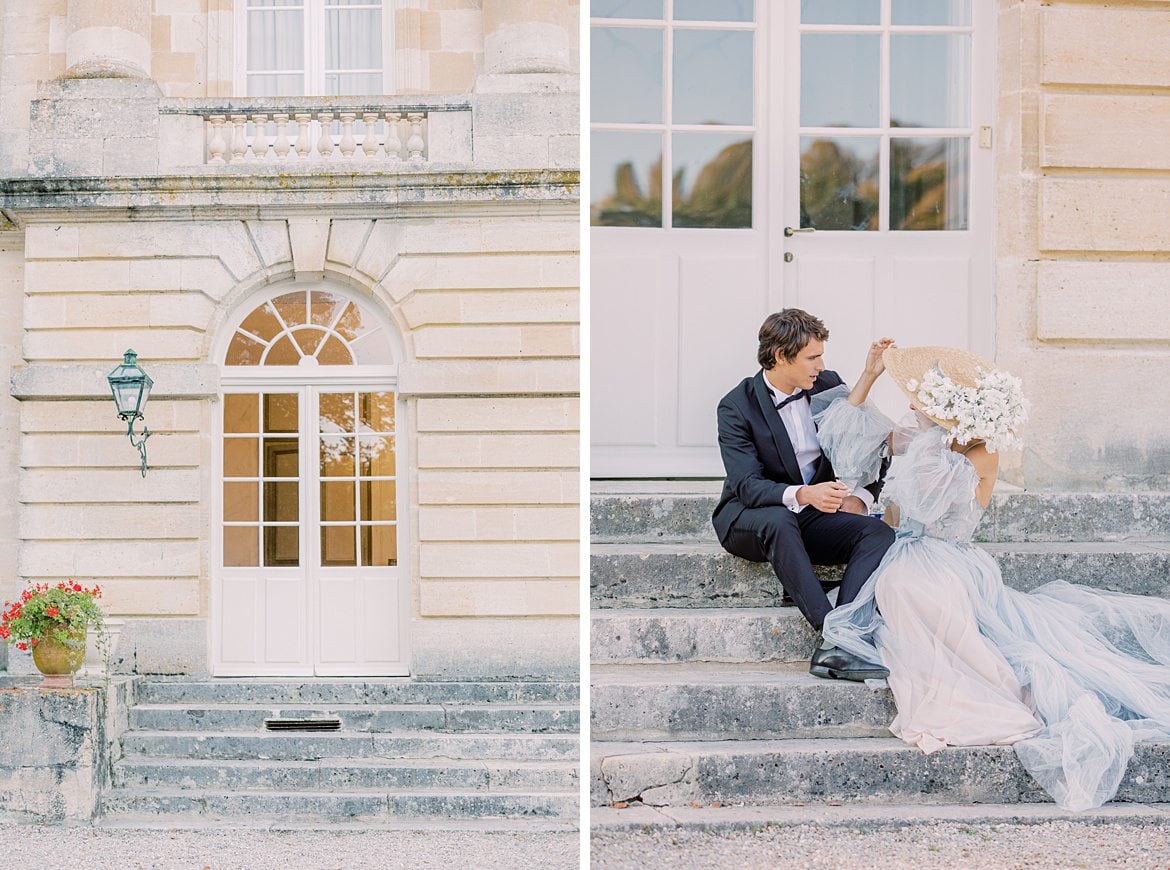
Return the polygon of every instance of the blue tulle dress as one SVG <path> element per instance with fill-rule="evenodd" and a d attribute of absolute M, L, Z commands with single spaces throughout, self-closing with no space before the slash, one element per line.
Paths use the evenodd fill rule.
<path fill-rule="evenodd" d="M 1115 795 L 1138 740 L 1170 740 L 1170 600 L 1096 590 L 1056 580 L 1026 594 L 1004 586 L 996 561 L 970 541 L 983 512 L 975 497 L 978 478 L 969 460 L 950 449 L 946 430 L 926 421 L 920 429 L 897 429 L 906 451 L 892 462 L 882 500 L 898 504 L 901 518 L 896 541 L 853 602 L 833 610 L 824 624 L 824 638 L 864 658 L 881 661 L 890 671 L 889 684 L 899 710 L 890 731 L 928 753 L 950 745 L 1010 744 L 1031 776 L 1065 809 L 1080 810 L 1101 806 Z M 851 474 L 868 483 L 879 444 L 871 434 L 894 425 L 872 406 L 852 406 L 840 388 L 813 405 L 821 446 L 842 479 Z"/>

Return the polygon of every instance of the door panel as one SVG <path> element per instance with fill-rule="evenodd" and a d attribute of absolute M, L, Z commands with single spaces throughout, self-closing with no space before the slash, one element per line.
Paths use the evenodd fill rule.
<path fill-rule="evenodd" d="M 306 386 L 268 391 L 258 387 L 226 393 L 223 408 L 222 567 L 217 571 L 213 636 L 217 644 L 217 675 L 399 675 L 407 672 L 403 627 L 406 580 L 397 559 L 398 501 L 394 393 L 388 390 Z"/>

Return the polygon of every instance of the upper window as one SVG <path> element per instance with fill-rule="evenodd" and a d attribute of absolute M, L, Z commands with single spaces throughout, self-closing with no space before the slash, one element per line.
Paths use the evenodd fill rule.
<path fill-rule="evenodd" d="M 388 55 L 387 24 L 383 0 L 246 0 L 242 8 L 243 86 L 247 96 L 356 96 L 390 93 L 384 59 Z"/>
<path fill-rule="evenodd" d="M 384 365 L 394 363 L 387 338 L 377 319 L 356 303 L 334 293 L 312 290 L 296 290 L 275 296 L 251 311 L 239 325 L 229 345 L 225 359 L 226 366 L 301 366 Z"/>

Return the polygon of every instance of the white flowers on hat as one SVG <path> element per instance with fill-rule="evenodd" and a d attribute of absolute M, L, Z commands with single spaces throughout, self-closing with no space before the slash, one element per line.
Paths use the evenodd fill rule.
<path fill-rule="evenodd" d="M 955 421 L 950 431 L 958 444 L 966 444 L 978 439 L 983 440 L 991 453 L 1010 446 L 1017 440 L 1027 416 L 1022 381 L 1004 371 L 978 368 L 975 387 L 958 385 L 935 366 L 925 372 L 921 385 L 914 379 L 907 381 L 906 388 L 914 394 L 921 412 L 940 420 Z"/>

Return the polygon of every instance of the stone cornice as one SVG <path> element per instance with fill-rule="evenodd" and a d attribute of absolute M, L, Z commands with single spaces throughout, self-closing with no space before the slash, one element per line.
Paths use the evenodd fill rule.
<path fill-rule="evenodd" d="M 579 197 L 579 173 L 575 170 L 539 170 L 440 168 L 338 172 L 336 168 L 276 171 L 266 167 L 223 167 L 180 175 L 136 177 L 29 177 L 0 179 L 0 206 L 5 217 L 19 224 L 56 220 L 67 215 L 70 220 L 233 218 L 255 218 L 311 212 L 375 217 L 491 214 L 503 211 L 549 214 L 577 214 Z"/>

